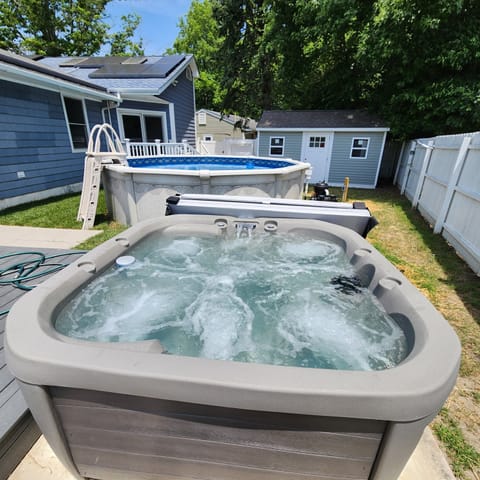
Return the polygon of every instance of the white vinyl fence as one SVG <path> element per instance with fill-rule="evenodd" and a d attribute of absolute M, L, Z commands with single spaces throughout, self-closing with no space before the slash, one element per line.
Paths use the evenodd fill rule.
<path fill-rule="evenodd" d="M 394 181 L 399 186 L 401 193 L 405 195 L 433 227 L 435 233 L 440 233 L 456 250 L 463 259 L 467 262 L 477 275 L 480 275 L 480 132 L 466 134 L 434 137 L 434 138 L 414 140 L 405 145 L 400 157 Z"/>
<path fill-rule="evenodd" d="M 255 149 L 255 140 L 243 139 L 227 139 L 227 138 L 222 141 L 211 141 L 199 140 L 197 147 L 201 155 L 223 155 L 246 156 L 250 156 L 254 155 Z"/>

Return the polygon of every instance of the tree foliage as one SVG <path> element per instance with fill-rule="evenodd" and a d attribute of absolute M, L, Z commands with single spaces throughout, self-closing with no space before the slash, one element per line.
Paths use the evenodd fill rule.
<path fill-rule="evenodd" d="M 480 129 L 480 81 L 480 2 L 474 0 L 304 0 L 194 0 L 197 7 L 208 4 L 208 11 L 202 20 L 196 20 L 197 25 L 208 25 L 207 32 L 215 32 L 218 42 L 210 41 L 207 55 L 198 42 L 184 45 L 185 50 L 195 54 L 200 67 L 208 74 L 214 73 L 224 92 L 221 104 L 224 110 L 252 117 L 258 116 L 263 109 L 276 108 L 314 109 L 335 108 L 365 108 L 382 115 L 390 125 L 394 136 L 401 138 L 476 130 Z M 187 15 L 182 31 L 189 32 L 191 18 Z M 217 97 L 215 103 L 209 106 L 219 105 Z"/>
<path fill-rule="evenodd" d="M 207 108 L 220 109 L 225 93 L 220 84 L 221 72 L 217 58 L 224 40 L 220 34 L 217 22 L 213 19 L 212 0 L 193 0 L 187 15 L 179 19 L 179 34 L 172 48 L 167 53 L 194 53 L 201 77 L 196 81 L 196 102 L 198 108 Z"/>
<path fill-rule="evenodd" d="M 135 32 L 141 21 L 141 17 L 137 14 L 129 14 L 121 17 L 122 23 L 122 27 L 120 31 L 110 34 L 107 41 L 110 45 L 110 55 L 129 56 L 142 55 L 144 54 L 143 45 L 143 40 L 141 39 L 137 42 L 133 40 Z"/>
<path fill-rule="evenodd" d="M 400 136 L 426 135 L 476 130 L 480 127 L 480 110 L 478 104 L 480 97 L 479 81 L 480 65 L 480 3 L 476 0 L 377 0 L 371 20 L 361 34 L 357 57 L 373 74 L 370 78 L 366 78 L 361 86 L 372 107 L 384 115 L 391 122 L 392 130 Z"/>
<path fill-rule="evenodd" d="M 274 104 L 274 81 L 277 62 L 277 53 L 272 46 L 271 28 L 272 24 L 272 2 L 268 0 L 215 0 L 213 14 L 219 26 L 219 30 L 224 40 L 218 60 L 222 66 L 222 84 L 227 93 L 223 102 L 223 109 L 234 111 L 245 117 L 258 117 L 262 110 L 271 108 Z"/>
<path fill-rule="evenodd" d="M 109 26 L 105 21 L 105 8 L 110 0 L 0 0 L 0 47 L 18 53 L 32 53 L 53 56 L 65 55 L 70 56 L 92 55 L 99 52 L 103 45 L 110 44 L 112 52 L 116 54 L 133 53 L 142 53 L 141 43 L 135 43 L 131 39 L 140 20 L 136 15 L 123 17 L 123 24 L 121 32 L 112 35 L 108 33 Z"/>

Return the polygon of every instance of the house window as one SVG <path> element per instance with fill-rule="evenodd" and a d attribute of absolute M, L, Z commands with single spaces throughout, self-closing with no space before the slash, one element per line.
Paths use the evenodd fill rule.
<path fill-rule="evenodd" d="M 122 121 L 124 134 L 124 138 L 128 138 L 132 142 L 142 142 L 143 138 L 142 134 L 141 119 L 140 115 L 122 115 Z"/>
<path fill-rule="evenodd" d="M 206 114 L 205 112 L 201 112 L 199 113 L 198 114 L 198 124 L 201 125 L 206 125 Z"/>
<path fill-rule="evenodd" d="M 312 148 L 325 148 L 326 137 L 315 136 L 311 136 L 309 139 L 309 147 Z"/>
<path fill-rule="evenodd" d="M 166 141 L 165 113 L 161 113 L 144 111 L 131 111 L 125 110 L 120 112 L 119 110 L 121 131 L 123 139 L 129 139 L 130 142 L 154 142 L 155 140 Z"/>
<path fill-rule="evenodd" d="M 368 153 L 369 139 L 367 138 L 353 138 L 352 141 L 352 145 L 350 158 L 366 158 Z"/>
<path fill-rule="evenodd" d="M 73 149 L 87 149 L 88 137 L 89 133 L 86 118 L 86 114 L 83 100 L 66 97 L 63 97 L 63 100 L 68 127 L 72 146 Z"/>
<path fill-rule="evenodd" d="M 203 138 L 204 141 L 213 141 L 213 136 L 211 135 L 204 135 Z"/>
<path fill-rule="evenodd" d="M 283 137 L 270 137 L 270 156 L 283 156 L 284 152 L 284 148 L 285 138 Z"/>

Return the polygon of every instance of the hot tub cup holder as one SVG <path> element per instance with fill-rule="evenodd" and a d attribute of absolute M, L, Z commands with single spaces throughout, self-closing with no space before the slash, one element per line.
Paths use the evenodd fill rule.
<path fill-rule="evenodd" d="M 271 220 L 269 220 L 264 223 L 264 230 L 267 232 L 275 232 L 278 228 L 278 222 Z"/>
<path fill-rule="evenodd" d="M 402 280 L 392 277 L 383 277 L 379 282 L 380 285 L 384 288 L 390 290 L 402 284 Z"/>
<path fill-rule="evenodd" d="M 80 261 L 77 265 L 77 267 L 83 270 L 87 273 L 92 273 L 90 274 L 96 273 L 97 267 L 96 269 L 96 265 L 92 262 L 90 261 Z"/>
<path fill-rule="evenodd" d="M 361 248 L 354 251 L 353 256 L 359 258 L 366 257 L 366 256 L 371 254 L 372 252 L 373 251 L 367 248 Z"/>
<path fill-rule="evenodd" d="M 223 230 L 227 228 L 228 224 L 228 221 L 225 219 L 219 218 L 214 221 L 214 223 L 218 228 Z"/>
<path fill-rule="evenodd" d="M 390 292 L 402 285 L 402 281 L 394 277 L 387 276 L 380 279 L 373 293 L 378 297 L 382 295 Z"/>
<path fill-rule="evenodd" d="M 115 239 L 116 243 L 124 247 L 129 247 L 130 245 L 130 243 L 128 239 L 124 237 L 118 237 L 116 238 Z"/>

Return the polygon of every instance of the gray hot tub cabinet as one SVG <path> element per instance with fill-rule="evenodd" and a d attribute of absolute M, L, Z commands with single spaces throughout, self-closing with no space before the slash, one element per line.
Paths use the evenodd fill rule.
<path fill-rule="evenodd" d="M 77 478 L 119 479 L 134 478 L 164 480 L 178 479 L 239 480 L 327 480 L 352 479 L 393 480 L 398 477 L 426 427 L 441 407 L 455 384 L 460 356 L 460 345 L 451 327 L 415 287 L 365 240 L 349 229 L 321 221 L 263 218 L 242 220 L 230 217 L 176 215 L 143 222 L 91 251 L 76 262 L 26 295 L 13 307 L 7 321 L 6 346 L 8 365 L 19 381 L 28 404 L 43 433 L 59 458 Z M 75 292 L 128 251 L 130 247 L 153 231 L 168 235 L 235 235 L 235 224 L 245 221 L 257 224 L 256 232 L 265 231 L 275 235 L 285 232 L 300 232 L 334 241 L 343 247 L 365 285 L 372 290 L 387 311 L 401 326 L 407 335 L 410 351 L 406 359 L 394 368 L 381 371 L 343 371 L 242 363 L 162 354 L 162 347 L 156 341 L 113 344 L 97 343 L 66 338 L 52 328 L 56 312 Z"/>

